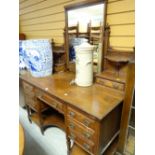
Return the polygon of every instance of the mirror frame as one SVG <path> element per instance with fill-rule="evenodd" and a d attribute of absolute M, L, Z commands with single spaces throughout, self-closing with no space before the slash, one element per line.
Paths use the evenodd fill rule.
<path fill-rule="evenodd" d="M 65 45 L 66 59 L 66 63 L 67 67 L 66 65 L 67 70 L 72 71 L 76 71 L 73 69 L 75 65 L 69 63 L 69 43 L 68 26 L 68 14 L 67 12 L 71 10 L 85 7 L 91 6 L 95 4 L 96 6 L 96 4 L 100 4 L 104 3 L 105 7 L 104 5 L 103 17 L 104 19 L 102 32 L 101 45 L 101 56 L 100 61 L 101 59 L 100 65 L 97 66 L 100 66 L 99 72 L 101 72 L 103 69 L 104 59 L 103 61 L 104 57 L 104 50 L 103 46 L 104 42 L 104 34 L 106 22 L 107 5 L 107 0 L 87 0 L 87 1 L 76 3 L 69 5 L 64 6 L 65 10 L 65 24 L 64 35 L 65 43 L 64 41 Z"/>

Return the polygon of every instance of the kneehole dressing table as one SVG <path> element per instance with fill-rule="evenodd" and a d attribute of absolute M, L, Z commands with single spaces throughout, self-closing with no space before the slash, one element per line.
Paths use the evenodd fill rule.
<path fill-rule="evenodd" d="M 57 126 L 62 129 L 66 132 L 66 140 L 68 148 L 68 154 L 70 154 L 71 145 L 69 140 L 72 139 L 76 145 L 77 145 L 91 155 L 99 155 L 103 154 L 108 147 L 119 134 L 121 117 L 123 101 L 124 97 L 124 91 L 104 86 L 96 83 L 89 87 L 81 87 L 74 85 L 70 85 L 71 80 L 73 80 L 75 75 L 70 72 L 64 72 L 62 73 L 58 73 L 47 77 L 41 78 L 37 78 L 33 77 L 28 73 L 24 74 L 20 76 L 20 80 L 22 80 L 26 104 L 29 120 L 36 122 L 40 127 L 43 134 L 45 128 L 51 125 Z M 44 113 L 49 107 L 51 111 L 45 117 Z"/>

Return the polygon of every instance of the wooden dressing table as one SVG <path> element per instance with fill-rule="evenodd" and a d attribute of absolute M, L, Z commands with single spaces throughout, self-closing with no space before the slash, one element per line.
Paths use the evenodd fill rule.
<path fill-rule="evenodd" d="M 35 78 L 27 73 L 20 76 L 23 85 L 26 104 L 27 106 L 29 119 L 36 122 L 41 128 L 42 132 L 43 132 L 45 126 L 54 125 L 59 127 L 63 129 L 66 133 L 66 137 L 68 149 L 68 155 L 70 152 L 70 139 L 73 139 L 76 144 L 91 155 L 99 155 L 103 154 L 108 147 L 117 136 L 119 134 L 122 109 L 123 102 L 124 96 L 124 91 L 117 90 L 115 89 L 100 85 L 96 83 L 89 87 L 81 87 L 74 85 L 70 85 L 71 80 L 74 79 L 74 74 L 70 72 L 64 72 L 62 73 L 54 74 L 50 76 L 42 78 Z M 43 117 L 43 113 L 49 106 L 53 110 L 48 117 Z M 32 109 L 38 113 L 36 116 L 30 113 L 29 109 Z"/>

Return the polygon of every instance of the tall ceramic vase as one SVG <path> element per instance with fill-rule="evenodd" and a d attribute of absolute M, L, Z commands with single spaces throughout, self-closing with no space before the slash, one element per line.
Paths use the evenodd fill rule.
<path fill-rule="evenodd" d="M 44 77 L 52 74 L 53 66 L 53 57 L 51 44 L 50 40 L 46 39 L 39 39 L 35 40 L 26 40 L 22 41 L 22 50 L 20 50 L 20 52 L 25 63 L 28 69 L 32 75 L 32 76 L 37 77 Z"/>
<path fill-rule="evenodd" d="M 75 47 L 76 59 L 76 74 L 75 83 L 80 86 L 86 87 L 87 86 L 91 86 L 93 83 L 93 52 L 94 46 L 93 46 L 88 43 L 83 43 L 80 45 Z"/>

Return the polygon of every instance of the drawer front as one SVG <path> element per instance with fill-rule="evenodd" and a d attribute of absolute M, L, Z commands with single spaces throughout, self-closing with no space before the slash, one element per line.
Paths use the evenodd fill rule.
<path fill-rule="evenodd" d="M 39 105 L 37 101 L 33 98 L 29 97 L 30 96 L 25 95 L 25 101 L 28 106 L 31 106 L 29 107 L 36 111 L 40 110 L 39 109 Z"/>
<path fill-rule="evenodd" d="M 29 92 L 31 91 L 27 92 L 29 91 L 24 91 L 24 94 L 29 97 L 32 98 L 36 97 L 35 96 L 35 91 Z"/>
<path fill-rule="evenodd" d="M 74 142 L 78 145 L 80 145 L 83 149 L 91 154 L 94 154 L 95 146 L 94 144 L 89 141 L 85 141 L 79 134 L 74 131 L 69 131 L 69 136 L 73 141 L 74 139 Z"/>
<path fill-rule="evenodd" d="M 43 103 L 38 100 L 37 99 L 36 97 L 27 95 L 26 93 L 25 96 L 25 100 L 26 104 L 30 106 L 30 109 L 31 107 L 34 111 L 38 112 L 39 111 L 39 107 L 41 111 L 43 111 L 49 108 L 49 106 Z"/>
<path fill-rule="evenodd" d="M 48 95 L 45 93 L 39 90 L 37 90 L 36 95 L 37 93 L 37 98 L 42 101 L 49 105 L 50 106 L 57 110 L 61 113 L 64 113 L 64 104 L 54 98 L 49 95 Z"/>
<path fill-rule="evenodd" d="M 125 89 L 125 85 L 120 83 L 114 82 L 109 80 L 98 78 L 96 80 L 97 84 L 98 83 L 105 86 L 113 88 L 120 90 L 124 91 L 123 90 Z"/>
<path fill-rule="evenodd" d="M 78 133 L 80 133 L 78 134 L 82 136 L 81 137 L 87 141 L 90 140 L 88 141 L 92 141 L 92 143 L 96 141 L 95 132 L 89 128 L 85 127 L 84 127 L 81 125 L 70 119 L 68 119 L 68 127 L 69 131 L 74 131 Z"/>
<path fill-rule="evenodd" d="M 29 95 L 29 93 L 34 92 L 34 87 L 31 85 L 25 82 L 23 82 L 23 84 L 24 92 L 28 93 Z"/>
<path fill-rule="evenodd" d="M 68 107 L 68 117 L 72 119 L 74 119 L 82 124 L 86 127 L 88 127 L 94 130 L 96 129 L 96 122 L 93 120 L 89 118 L 85 115 L 77 111 L 70 107 Z"/>

